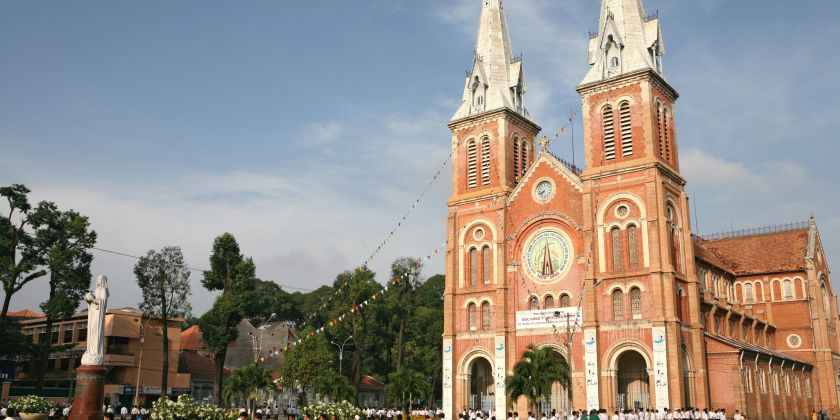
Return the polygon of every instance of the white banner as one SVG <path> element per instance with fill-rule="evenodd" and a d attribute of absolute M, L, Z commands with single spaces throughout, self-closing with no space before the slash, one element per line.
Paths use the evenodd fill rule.
<path fill-rule="evenodd" d="M 562 329 L 569 327 L 573 327 L 582 325 L 582 310 L 576 307 L 568 307 L 564 308 L 547 309 L 527 311 L 516 311 L 516 326 L 517 330 L 530 329 L 539 329 L 556 327 Z"/>
<path fill-rule="evenodd" d="M 668 376 L 667 347 L 666 332 L 665 327 L 652 327 L 653 349 L 654 377 L 655 381 L 655 390 L 656 408 L 659 410 L 669 406 L 669 385 Z"/>
<path fill-rule="evenodd" d="M 453 379 L 452 364 L 454 350 L 452 345 L 454 340 L 450 339 L 443 339 L 443 350 L 442 395 L 442 407 L 447 419 L 453 419 Z"/>
<path fill-rule="evenodd" d="M 507 407 L 506 404 L 506 355 L 505 336 L 495 336 L 495 346 L 494 344 L 495 360 L 494 364 L 495 366 L 495 404 L 496 418 L 501 418 L 499 416 L 506 412 Z"/>
<path fill-rule="evenodd" d="M 587 402 L 587 410 L 600 409 L 599 396 L 599 381 L 598 358 L 597 333 L 595 329 L 585 329 L 583 334 L 584 350 L 585 374 Z"/>

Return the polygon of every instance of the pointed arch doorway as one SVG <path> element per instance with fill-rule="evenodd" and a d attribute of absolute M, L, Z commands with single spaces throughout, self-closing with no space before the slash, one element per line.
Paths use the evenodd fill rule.
<path fill-rule="evenodd" d="M 622 409 L 639 409 L 651 407 L 650 390 L 650 377 L 646 360 L 641 354 L 634 350 L 629 350 L 624 352 L 619 356 L 616 366 L 617 370 L 616 375 L 616 394 L 617 408 Z"/>
<path fill-rule="evenodd" d="M 541 412 L 545 412 L 550 418 L 550 413 L 555 410 L 558 418 L 563 418 L 571 413 L 572 399 L 572 390 L 564 386 L 559 382 L 552 383 L 550 395 L 543 395 L 540 399 L 538 408 Z M 560 352 L 556 347 L 550 345 L 551 351 L 550 358 L 559 360 L 569 368 L 568 361 L 564 354 Z"/>

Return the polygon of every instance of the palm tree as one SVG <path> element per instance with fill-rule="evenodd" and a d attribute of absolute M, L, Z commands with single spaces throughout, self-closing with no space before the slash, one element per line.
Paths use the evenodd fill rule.
<path fill-rule="evenodd" d="M 570 382 L 569 366 L 562 358 L 553 357 L 553 350 L 547 347 L 538 348 L 533 345 L 529 345 L 526 350 L 521 361 L 517 362 L 514 366 L 512 375 L 507 378 L 506 383 L 509 401 L 512 406 L 520 396 L 525 396 L 531 409 L 536 411 L 538 402 L 541 396 L 550 399 L 552 383 L 559 382 L 563 387 L 568 387 Z"/>
<path fill-rule="evenodd" d="M 223 397 L 228 403 L 246 400 L 251 411 L 253 420 L 254 406 L 255 402 L 259 398 L 262 391 L 269 389 L 274 386 L 269 372 L 261 366 L 254 364 L 237 370 L 228 378 L 224 385 Z"/>
<path fill-rule="evenodd" d="M 332 402 L 346 401 L 355 403 L 355 396 L 356 390 L 347 377 L 335 374 L 325 374 L 316 379 L 313 388 L 314 393 L 324 397 L 328 397 Z"/>
<path fill-rule="evenodd" d="M 406 396 L 409 402 L 415 397 L 424 399 L 428 388 L 425 377 L 422 373 L 403 367 L 396 372 L 389 375 L 390 384 L 389 382 L 385 388 L 386 393 L 391 401 L 400 401 L 401 407 L 406 407 Z"/>

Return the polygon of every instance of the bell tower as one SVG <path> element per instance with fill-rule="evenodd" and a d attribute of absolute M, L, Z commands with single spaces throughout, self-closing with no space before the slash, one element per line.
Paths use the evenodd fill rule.
<path fill-rule="evenodd" d="M 638 341 L 645 343 L 646 349 L 627 350 L 631 356 L 648 363 L 651 404 L 654 408 L 708 406 L 706 375 L 702 356 L 704 347 L 699 291 L 696 278 L 685 180 L 680 174 L 674 114 L 674 104 L 679 95 L 664 77 L 662 57 L 665 52 L 658 13 L 645 15 L 641 0 L 602 0 L 598 32 L 590 36 L 588 72 L 577 89 L 582 98 L 586 169 L 583 173 L 585 213 L 584 231 L 592 245 L 593 254 L 586 281 L 593 286 L 586 292 L 584 313 L 600 313 L 599 320 L 586 319 L 584 328 L 607 342 L 611 340 L 608 330 L 629 329 L 639 331 Z M 601 406 L 617 407 L 616 391 L 602 396 Z M 689 359 L 697 362 L 690 367 Z"/>
<path fill-rule="evenodd" d="M 540 130 L 525 107 L 526 87 L 521 57 L 513 57 L 502 0 L 482 0 L 479 27 L 471 68 L 464 79 L 462 103 L 448 123 L 452 133 L 452 193 L 448 202 L 446 273 L 444 297 L 443 370 L 443 408 L 448 418 L 455 418 L 455 410 L 492 404 L 500 414 L 507 408 L 503 380 L 508 368 L 506 361 L 511 337 L 510 319 L 505 316 L 508 299 L 505 227 L 506 211 L 505 203 L 537 157 L 535 139 Z M 493 395 L 493 401 L 477 401 L 470 398 L 474 395 Z"/>

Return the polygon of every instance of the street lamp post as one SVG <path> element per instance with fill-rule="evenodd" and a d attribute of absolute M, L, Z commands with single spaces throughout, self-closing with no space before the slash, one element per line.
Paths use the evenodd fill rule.
<path fill-rule="evenodd" d="M 135 385 L 135 389 L 134 404 L 135 406 L 139 405 L 139 387 L 141 376 L 143 356 L 143 350 L 145 338 L 145 333 L 146 327 L 151 318 L 147 318 L 145 322 L 140 322 L 140 345 L 138 367 Z M 143 316 L 141 314 L 141 319 L 142 321 Z"/>
<path fill-rule="evenodd" d="M 262 341 L 263 335 L 268 326 L 269 323 L 276 317 L 276 313 L 272 313 L 268 319 L 260 326 L 257 329 L 261 330 L 258 337 L 255 333 L 249 332 L 249 334 L 252 338 L 254 358 L 254 363 L 257 363 L 261 352 L 262 346 Z"/>
<path fill-rule="evenodd" d="M 344 347 L 349 340 L 354 336 L 350 335 L 343 341 L 341 345 L 340 345 L 335 342 L 331 341 L 331 345 L 332 344 L 339 348 L 339 375 L 341 375 L 342 374 L 343 356 Z"/>

